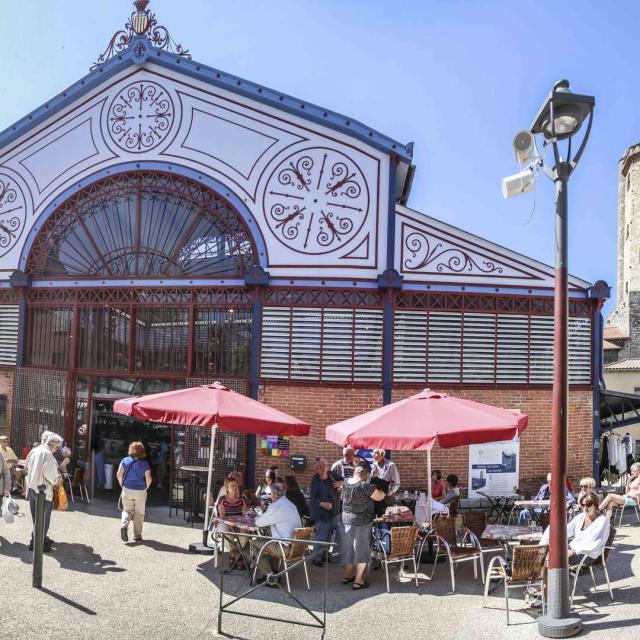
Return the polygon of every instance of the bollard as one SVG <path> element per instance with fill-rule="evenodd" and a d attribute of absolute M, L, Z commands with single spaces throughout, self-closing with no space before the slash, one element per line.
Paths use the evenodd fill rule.
<path fill-rule="evenodd" d="M 44 539 L 44 523 L 45 503 L 46 499 L 45 492 L 45 485 L 39 485 L 36 503 L 34 530 L 33 571 L 32 582 L 32 587 L 37 588 L 42 588 L 43 559 Z"/>

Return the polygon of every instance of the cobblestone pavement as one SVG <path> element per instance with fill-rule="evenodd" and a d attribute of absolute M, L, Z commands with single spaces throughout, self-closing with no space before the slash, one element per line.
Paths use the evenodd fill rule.
<path fill-rule="evenodd" d="M 0 580 L 4 593 L 0 624 L 0 637 L 22 639 L 60 637 L 69 640 L 124 638 L 163 640 L 202 639 L 216 637 L 218 604 L 218 576 L 211 557 L 188 554 L 187 544 L 201 540 L 201 531 L 185 524 L 182 515 L 169 519 L 167 509 L 148 508 L 143 542 L 121 542 L 118 515 L 114 501 L 72 506 L 69 512 L 53 514 L 50 536 L 56 541 L 54 553 L 45 555 L 42 591 L 31 588 L 32 554 L 26 549 L 31 522 L 28 514 L 10 526 L 0 519 Z M 482 609 L 482 585 L 474 580 L 471 566 L 461 566 L 457 573 L 457 592 L 451 595 L 447 565 L 438 565 L 433 582 L 427 582 L 422 574 L 419 589 L 410 581 L 400 582 L 393 569 L 390 595 L 386 593 L 383 571 L 371 572 L 371 588 L 358 592 L 340 584 L 340 567 L 330 565 L 326 639 L 363 636 L 400 639 L 422 637 L 430 640 L 468 638 L 473 640 L 511 638 L 538 638 L 535 616 L 538 610 L 524 609 L 523 595 L 514 594 L 511 627 L 507 627 L 500 589 L 489 599 L 490 608 Z M 606 591 L 581 593 L 575 602 L 585 624 L 582 636 L 640 640 L 640 572 L 639 559 L 640 527 L 629 513 L 616 541 L 616 550 L 610 559 L 610 573 L 615 591 L 613 604 Z M 249 639 L 323 638 L 320 629 L 225 614 L 221 628 L 228 637 Z M 243 611 L 312 623 L 281 590 L 262 587 L 234 606 Z M 310 565 L 311 593 L 306 591 L 302 570 L 297 570 L 292 581 L 292 591 L 318 613 L 323 608 L 322 570 Z M 241 574 L 225 577 L 225 599 L 242 592 L 247 582 Z M 580 584 L 586 589 L 591 582 L 583 577 Z M 421 565 L 422 573 L 432 565 Z"/>

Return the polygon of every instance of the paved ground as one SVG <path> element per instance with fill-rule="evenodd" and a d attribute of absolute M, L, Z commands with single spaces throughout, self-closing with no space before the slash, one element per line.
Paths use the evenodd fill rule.
<path fill-rule="evenodd" d="M 43 590 L 31 588 L 31 556 L 26 547 L 30 526 L 29 515 L 10 526 L 0 520 L 0 580 L 4 595 L 0 620 L 0 637 L 31 638 L 59 637 L 69 640 L 124 638 L 163 640 L 203 639 L 216 637 L 219 579 L 211 558 L 189 554 L 185 547 L 201 538 L 200 531 L 185 525 L 181 517 L 167 518 L 167 509 L 149 509 L 143 542 L 123 544 L 119 537 L 118 514 L 113 503 L 95 502 L 88 506 L 79 506 L 66 513 L 54 513 L 50 535 L 57 542 L 55 551 L 45 556 Z M 432 640 L 466 638 L 474 640 L 512 638 L 538 638 L 534 610 L 515 611 L 507 628 L 502 597 L 490 598 L 491 609 L 482 609 L 481 584 L 474 582 L 471 567 L 459 567 L 456 594 L 450 594 L 447 566 L 438 565 L 433 583 L 421 579 L 419 588 L 393 578 L 391 595 L 386 593 L 383 572 L 373 572 L 369 589 L 357 593 L 339 583 L 340 568 L 330 567 L 326 639 L 339 639 L 356 637 L 405 639 L 423 636 Z M 622 527 L 609 565 L 616 598 L 612 604 L 606 592 L 583 594 L 577 601 L 586 628 L 581 635 L 596 638 L 640 639 L 640 552 L 640 525 Z M 321 630 L 225 614 L 222 629 L 230 637 L 246 639 L 322 638 Z M 262 587 L 236 605 L 240 610 L 308 621 L 281 591 Z M 305 590 L 301 570 L 292 584 L 294 593 L 317 611 L 322 611 L 322 571 L 311 566 L 311 594 Z M 225 577 L 225 599 L 241 592 L 246 583 L 243 577 Z M 511 606 L 522 606 L 524 601 L 515 599 Z"/>

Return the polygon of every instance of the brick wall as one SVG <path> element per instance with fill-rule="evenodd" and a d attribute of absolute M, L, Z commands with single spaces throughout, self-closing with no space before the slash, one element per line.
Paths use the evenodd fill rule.
<path fill-rule="evenodd" d="M 318 455 L 326 457 L 332 462 L 341 456 L 340 447 L 326 441 L 324 435 L 326 426 L 380 406 L 382 402 L 381 388 L 345 387 L 334 387 L 327 385 L 289 385 L 270 382 L 266 384 L 261 400 L 272 406 L 309 422 L 313 426 L 309 437 L 290 438 L 290 454 L 304 454 L 307 458 L 307 469 L 295 474 L 303 485 L 309 484 L 313 472 L 313 460 Z M 502 407 L 520 409 L 529 416 L 529 423 L 521 438 L 520 485 L 528 489 L 536 491 L 550 469 L 550 422 L 552 402 L 551 390 L 524 389 L 520 390 L 494 389 L 456 389 L 452 395 Z M 569 443 L 568 470 L 570 479 L 575 487 L 582 476 L 591 476 L 592 418 L 592 396 L 590 391 L 571 391 L 569 401 Z M 432 454 L 433 469 L 441 469 L 444 475 L 454 473 L 459 476 L 463 496 L 466 496 L 468 469 L 468 446 L 444 450 L 436 446 Z M 399 467 L 403 488 L 426 487 L 426 452 L 396 452 L 392 457 Z M 278 462 L 281 476 L 292 472 L 288 467 L 288 460 L 267 457 L 257 450 L 256 478 L 261 478 L 268 465 Z M 394 389 L 394 401 L 421 391 L 418 387 Z"/>
<path fill-rule="evenodd" d="M 0 434 L 6 435 L 10 436 L 13 401 L 14 375 L 14 369 L 0 369 L 0 395 L 7 396 L 6 417 L 6 424 L 4 425 L 0 424 Z"/>

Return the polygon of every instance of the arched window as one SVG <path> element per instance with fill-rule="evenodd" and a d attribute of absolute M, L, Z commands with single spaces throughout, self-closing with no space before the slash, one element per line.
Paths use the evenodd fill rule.
<path fill-rule="evenodd" d="M 243 276 L 247 268 L 255 263 L 255 250 L 249 233 L 236 210 L 222 197 L 198 183 L 176 175 L 157 172 L 135 172 L 104 179 L 73 196 L 50 217 L 39 232 L 28 259 L 27 270 L 34 278 L 62 278 L 181 277 L 190 278 Z"/>

